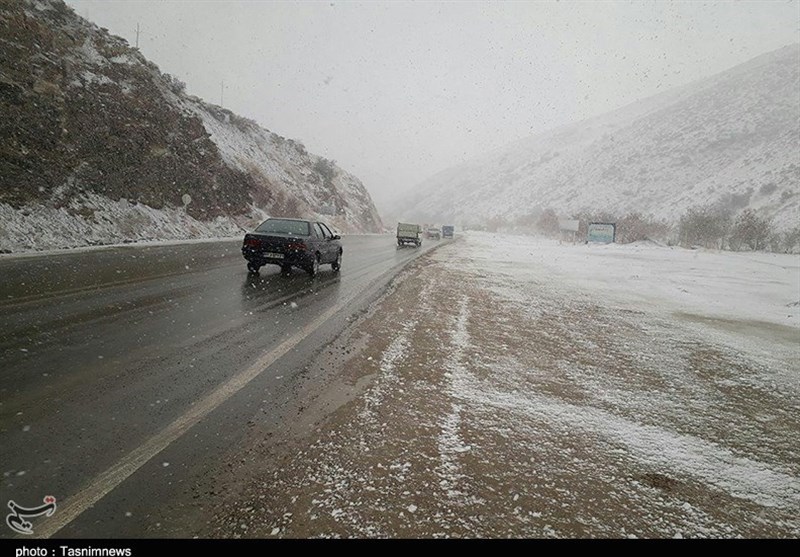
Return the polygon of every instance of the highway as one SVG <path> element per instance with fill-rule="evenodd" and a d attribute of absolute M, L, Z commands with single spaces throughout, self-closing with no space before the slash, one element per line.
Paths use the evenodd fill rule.
<path fill-rule="evenodd" d="M 143 535 L 151 520 L 147 509 L 169 506 L 199 495 L 193 491 L 219 456 L 236 444 L 254 413 L 266 414 L 277 422 L 286 418 L 281 409 L 304 379 L 304 365 L 342 330 L 345 324 L 378 297 L 403 266 L 438 243 L 429 241 L 422 249 L 397 247 L 392 236 L 351 236 L 343 238 L 344 256 L 341 274 L 324 265 L 316 279 L 299 270 L 282 277 L 277 266 L 263 267 L 259 276 L 248 275 L 238 240 L 143 246 L 134 245 L 38 255 L 0 257 L 0 440 L 3 478 L 0 500 L 33 507 L 49 494 L 57 498 L 58 510 L 52 517 L 36 520 L 35 537 L 114 537 Z"/>

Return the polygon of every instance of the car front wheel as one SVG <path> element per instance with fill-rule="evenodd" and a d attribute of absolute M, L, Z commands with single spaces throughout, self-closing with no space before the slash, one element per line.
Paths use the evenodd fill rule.
<path fill-rule="evenodd" d="M 332 269 L 334 272 L 338 272 L 341 268 L 342 258 L 342 251 L 340 250 L 337 256 L 337 257 L 336 261 L 331 264 Z"/>

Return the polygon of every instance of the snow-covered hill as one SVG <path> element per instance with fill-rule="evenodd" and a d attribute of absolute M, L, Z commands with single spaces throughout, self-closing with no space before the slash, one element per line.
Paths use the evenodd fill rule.
<path fill-rule="evenodd" d="M 60 0 L 20 0 L 0 3 L 0 159 L 0 252 L 42 249 L 154 239 L 171 239 L 238 234 L 269 214 L 323 219 L 343 232 L 379 232 L 381 220 L 365 188 L 358 179 L 327 159 L 308 153 L 302 143 L 282 137 L 245 118 L 186 93 L 184 83 L 160 70 L 126 42 L 80 17 Z"/>
<path fill-rule="evenodd" d="M 564 215 L 588 211 L 620 215 L 636 211 L 674 222 L 691 207 L 699 205 L 721 205 L 736 211 L 751 207 L 772 218 L 779 227 L 793 226 L 800 218 L 800 45 L 792 45 L 759 57 L 717 75 L 644 100 L 604 115 L 537 135 L 435 175 L 419 185 L 400 210 L 404 217 L 428 221 L 480 224 L 494 217 L 506 220 L 537 213 L 549 207 Z"/>

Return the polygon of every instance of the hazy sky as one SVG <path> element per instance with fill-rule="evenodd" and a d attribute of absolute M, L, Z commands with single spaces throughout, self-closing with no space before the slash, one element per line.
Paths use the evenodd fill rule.
<path fill-rule="evenodd" d="M 360 177 L 380 204 L 440 170 L 533 133 L 604 112 L 664 90 L 728 68 L 757 55 L 800 40 L 800 4 L 797 0 L 737 2 L 429 2 L 313 2 L 153 0 L 66 0 L 78 13 L 134 44 L 138 22 L 142 31 L 138 42 L 144 55 L 187 83 L 189 92 L 218 104 L 224 80 L 224 106 L 283 136 L 300 140 L 312 152 L 331 158 Z"/>

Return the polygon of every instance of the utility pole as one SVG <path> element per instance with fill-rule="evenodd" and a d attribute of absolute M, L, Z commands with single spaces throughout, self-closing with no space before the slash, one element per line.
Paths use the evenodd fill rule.
<path fill-rule="evenodd" d="M 224 94 L 224 80 L 221 81 L 221 82 L 220 106 L 223 106 Z"/>
<path fill-rule="evenodd" d="M 140 29 L 140 25 L 137 21 L 136 32 L 136 40 L 135 45 L 138 50 L 139 47 L 139 43 Z"/>

